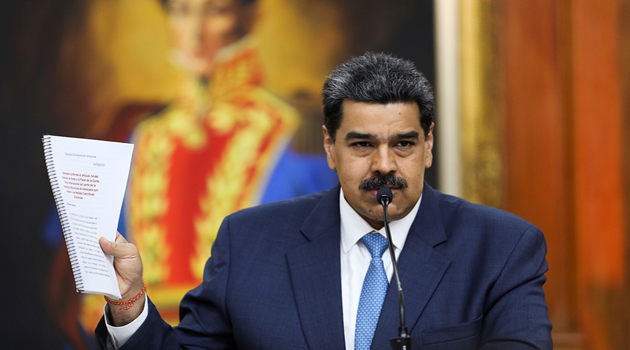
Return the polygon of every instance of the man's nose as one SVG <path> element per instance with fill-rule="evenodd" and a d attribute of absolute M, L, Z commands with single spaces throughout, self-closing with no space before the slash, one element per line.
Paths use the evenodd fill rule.
<path fill-rule="evenodd" d="M 377 148 L 373 155 L 371 169 L 373 173 L 387 174 L 394 173 L 397 169 L 396 161 L 395 156 L 390 148 L 384 145 Z"/>

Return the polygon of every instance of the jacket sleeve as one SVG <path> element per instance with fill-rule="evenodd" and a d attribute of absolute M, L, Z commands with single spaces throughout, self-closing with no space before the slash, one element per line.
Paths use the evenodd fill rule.
<path fill-rule="evenodd" d="M 547 249 L 543 233 L 538 229 L 532 226 L 524 232 L 506 262 L 496 282 L 489 292 L 486 301 L 486 308 L 482 338 L 480 348 L 484 350 L 499 349 L 552 349 L 551 329 L 543 286 L 546 280 L 544 273 L 549 269 L 545 257 Z"/>
<path fill-rule="evenodd" d="M 188 292 L 184 297 L 180 305 L 180 322 L 178 326 L 172 327 L 164 321 L 153 303 L 149 299 L 149 313 L 146 320 L 138 330 L 119 350 L 136 349 L 156 350 L 161 349 L 231 349 L 236 348 L 232 334 L 232 329 L 226 306 L 226 291 L 230 265 L 229 216 L 222 223 L 211 251 L 211 256 L 205 266 L 203 282 L 196 288 Z M 95 331 L 97 339 L 102 349 L 107 349 L 107 342 L 108 332 L 102 318 Z"/>

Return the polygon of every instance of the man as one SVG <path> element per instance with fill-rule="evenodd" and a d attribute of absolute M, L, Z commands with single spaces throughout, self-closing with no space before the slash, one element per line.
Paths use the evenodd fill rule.
<path fill-rule="evenodd" d="M 389 349 L 388 339 L 398 335 L 398 300 L 395 283 L 388 283 L 393 271 L 383 241 L 382 207 L 376 200 L 376 190 L 384 184 L 392 189 L 393 199 L 388 209 L 393 242 L 406 299 L 406 320 L 415 349 L 551 349 L 550 325 L 542 287 L 546 279 L 545 241 L 541 231 L 518 217 L 495 209 L 477 205 L 437 192 L 424 183 L 424 169 L 432 165 L 433 131 L 433 95 L 429 84 L 411 63 L 386 55 L 369 53 L 338 66 L 324 85 L 325 143 L 329 166 L 337 172 L 341 183 L 329 191 L 240 211 L 224 219 L 206 266 L 202 284 L 184 297 L 180 309 L 180 325 L 171 329 L 142 292 L 142 266 L 136 248 L 119 236 L 113 245 L 101 238 L 104 251 L 114 255 L 123 299 L 130 308 L 106 307 L 108 326 L 103 319 L 96 331 L 103 347 L 108 342 L 122 348 L 255 349 Z"/>

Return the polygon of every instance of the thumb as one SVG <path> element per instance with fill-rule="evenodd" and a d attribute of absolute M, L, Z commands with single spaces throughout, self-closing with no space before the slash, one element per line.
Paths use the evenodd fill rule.
<path fill-rule="evenodd" d="M 108 241 L 105 237 L 100 237 L 99 240 L 100 245 L 102 249 L 106 254 L 113 255 L 115 256 L 116 250 L 116 244 L 117 243 Z"/>
<path fill-rule="evenodd" d="M 101 247 L 105 253 L 114 256 L 115 258 L 130 259 L 139 258 L 139 254 L 137 248 L 132 244 L 127 242 L 122 236 L 123 235 L 118 234 L 116 241 L 110 241 L 103 237 L 100 237 L 99 240 Z"/>

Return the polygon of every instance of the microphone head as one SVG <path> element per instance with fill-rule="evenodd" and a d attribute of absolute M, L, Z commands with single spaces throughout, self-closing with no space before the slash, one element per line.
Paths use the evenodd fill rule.
<path fill-rule="evenodd" d="M 378 202 L 383 205 L 388 205 L 392 200 L 393 196 L 392 192 L 390 188 L 386 186 L 383 186 L 378 189 L 377 195 L 376 197 Z"/>

